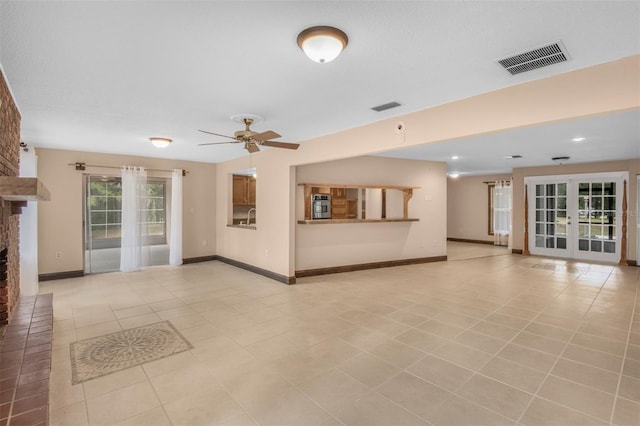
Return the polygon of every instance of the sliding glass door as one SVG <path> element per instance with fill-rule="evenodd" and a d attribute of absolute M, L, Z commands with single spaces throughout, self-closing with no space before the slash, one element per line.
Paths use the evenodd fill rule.
<path fill-rule="evenodd" d="M 121 177 L 116 176 L 85 175 L 84 195 L 84 231 L 85 273 L 96 273 L 116 271 L 120 270 L 121 215 L 122 201 Z M 145 198 L 142 215 L 144 222 L 142 223 L 145 245 L 143 252 L 145 266 L 168 264 L 169 256 L 166 221 L 167 213 L 167 183 L 165 179 L 154 179 L 147 180 Z"/>
<path fill-rule="evenodd" d="M 618 262 L 620 254 L 620 238 L 621 226 L 620 219 L 622 208 L 622 181 L 628 177 L 627 173 L 600 173 L 596 174 L 537 177 L 525 178 L 529 193 L 529 250 L 532 254 L 607 262 Z"/>

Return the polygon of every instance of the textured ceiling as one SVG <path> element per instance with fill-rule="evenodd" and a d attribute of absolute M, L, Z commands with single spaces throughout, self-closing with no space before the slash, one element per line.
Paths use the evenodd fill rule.
<path fill-rule="evenodd" d="M 218 162 L 247 154 L 238 144 L 200 147 L 196 144 L 224 140 L 198 133 L 197 128 L 230 135 L 240 127 L 228 117 L 241 113 L 257 113 L 266 119 L 253 127 L 258 131 L 272 129 L 283 135 L 282 141 L 297 142 L 494 90 L 640 53 L 639 1 L 465 2 L 407 1 L 292 1 L 38 2 L 0 1 L 0 61 L 23 115 L 23 139 L 31 146 Z M 350 44 L 340 57 L 328 64 L 316 64 L 305 57 L 295 43 L 298 32 L 314 25 L 334 25 L 348 33 Z M 571 61 L 512 77 L 496 63 L 497 59 L 556 40 L 563 40 L 571 56 Z M 154 148 L 146 139 L 151 136 L 173 137 L 174 143 L 164 151 Z M 403 106 L 380 113 L 371 111 L 369 107 L 396 100 Z"/>

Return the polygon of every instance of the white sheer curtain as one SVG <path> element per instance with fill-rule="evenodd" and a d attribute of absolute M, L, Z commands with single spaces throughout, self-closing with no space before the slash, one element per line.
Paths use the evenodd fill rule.
<path fill-rule="evenodd" d="M 182 176 L 182 170 L 178 169 L 174 169 L 172 172 L 171 195 L 171 213 L 170 226 L 169 261 L 170 265 L 182 265 Z"/>
<path fill-rule="evenodd" d="M 493 212 L 494 244 L 496 245 L 511 246 L 511 187 L 510 182 L 499 181 L 501 182 L 496 182 L 493 192 Z"/>
<path fill-rule="evenodd" d="M 146 205 L 146 173 L 145 168 L 126 166 L 121 169 L 122 189 L 121 245 L 121 250 L 120 271 L 125 272 L 135 271 L 141 269 L 143 265 L 143 257 L 144 233 L 142 227 L 145 221 L 143 208 L 144 209 Z"/>

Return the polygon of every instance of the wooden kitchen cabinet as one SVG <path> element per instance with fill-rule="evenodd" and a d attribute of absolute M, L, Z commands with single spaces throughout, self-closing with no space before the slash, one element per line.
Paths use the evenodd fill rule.
<path fill-rule="evenodd" d="M 233 205 L 248 206 L 255 206 L 256 202 L 256 179 L 251 176 L 233 175 Z"/>
<path fill-rule="evenodd" d="M 256 179 L 252 177 L 248 177 L 248 205 L 256 206 Z"/>
<path fill-rule="evenodd" d="M 346 189 L 338 187 L 332 187 L 330 191 L 331 193 L 331 219 L 346 219 L 348 211 L 346 195 Z"/>
<path fill-rule="evenodd" d="M 336 187 L 332 187 L 330 190 L 332 197 L 332 199 L 346 199 L 346 188 Z"/>

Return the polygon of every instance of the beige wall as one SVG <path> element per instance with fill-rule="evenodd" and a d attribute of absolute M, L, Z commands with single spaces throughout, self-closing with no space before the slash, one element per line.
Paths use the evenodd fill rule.
<path fill-rule="evenodd" d="M 38 176 L 44 183 L 51 193 L 51 201 L 40 203 L 38 207 L 38 256 L 39 274 L 83 270 L 83 213 L 82 208 L 83 190 L 82 173 L 119 175 L 119 169 L 97 168 L 87 167 L 87 171 L 77 171 L 67 163 L 84 162 L 88 164 L 119 167 L 123 165 L 143 166 L 148 169 L 185 169 L 189 172 L 183 181 L 183 258 L 214 255 L 216 235 L 215 230 L 215 195 L 216 165 L 212 164 L 172 160 L 47 149 L 37 149 L 38 161 Z M 149 172 L 149 176 L 170 177 L 170 172 Z M 56 259 L 55 252 L 62 253 L 61 259 Z"/>
<path fill-rule="evenodd" d="M 415 258 L 442 256 L 446 255 L 446 163 L 396 159 L 377 157 L 358 157 L 348 159 L 296 167 L 297 183 L 319 183 L 389 185 L 417 186 L 409 203 L 409 217 L 418 218 L 420 222 L 334 224 L 322 225 L 296 225 L 295 269 L 299 270 Z M 304 189 L 299 185 L 296 194 L 296 219 L 304 219 Z M 396 206 L 402 208 L 401 199 Z"/>
<path fill-rule="evenodd" d="M 485 182 L 491 182 L 499 180 L 510 180 L 512 175 L 486 175 L 482 176 L 470 176 L 455 178 L 449 178 L 447 184 L 447 238 L 453 238 L 483 241 L 493 241 L 493 236 L 488 234 L 488 222 L 489 218 L 488 205 L 488 186 Z"/>
<path fill-rule="evenodd" d="M 629 175 L 627 194 L 628 198 L 628 232 L 627 259 L 636 260 L 636 233 L 637 229 L 636 222 L 638 216 L 637 183 L 637 175 L 640 175 L 640 158 L 623 161 L 558 165 L 543 167 L 520 168 L 513 171 L 514 184 L 513 197 L 513 248 L 522 250 L 524 237 L 524 177 L 607 172 L 627 171 Z"/>
<path fill-rule="evenodd" d="M 295 173 L 292 166 L 356 157 L 389 150 L 546 123 L 639 108 L 640 75 L 640 55 L 519 85 L 379 122 L 302 142 L 301 147 L 296 151 L 273 149 L 226 162 L 217 164 L 217 213 L 216 218 L 217 254 L 257 266 L 282 275 L 292 276 L 295 269 Z M 227 214 L 230 208 L 228 174 L 252 166 L 257 167 L 257 190 L 258 227 L 255 231 L 227 227 Z M 399 119 L 406 122 L 406 132 L 400 136 L 394 132 L 395 124 Z"/>

